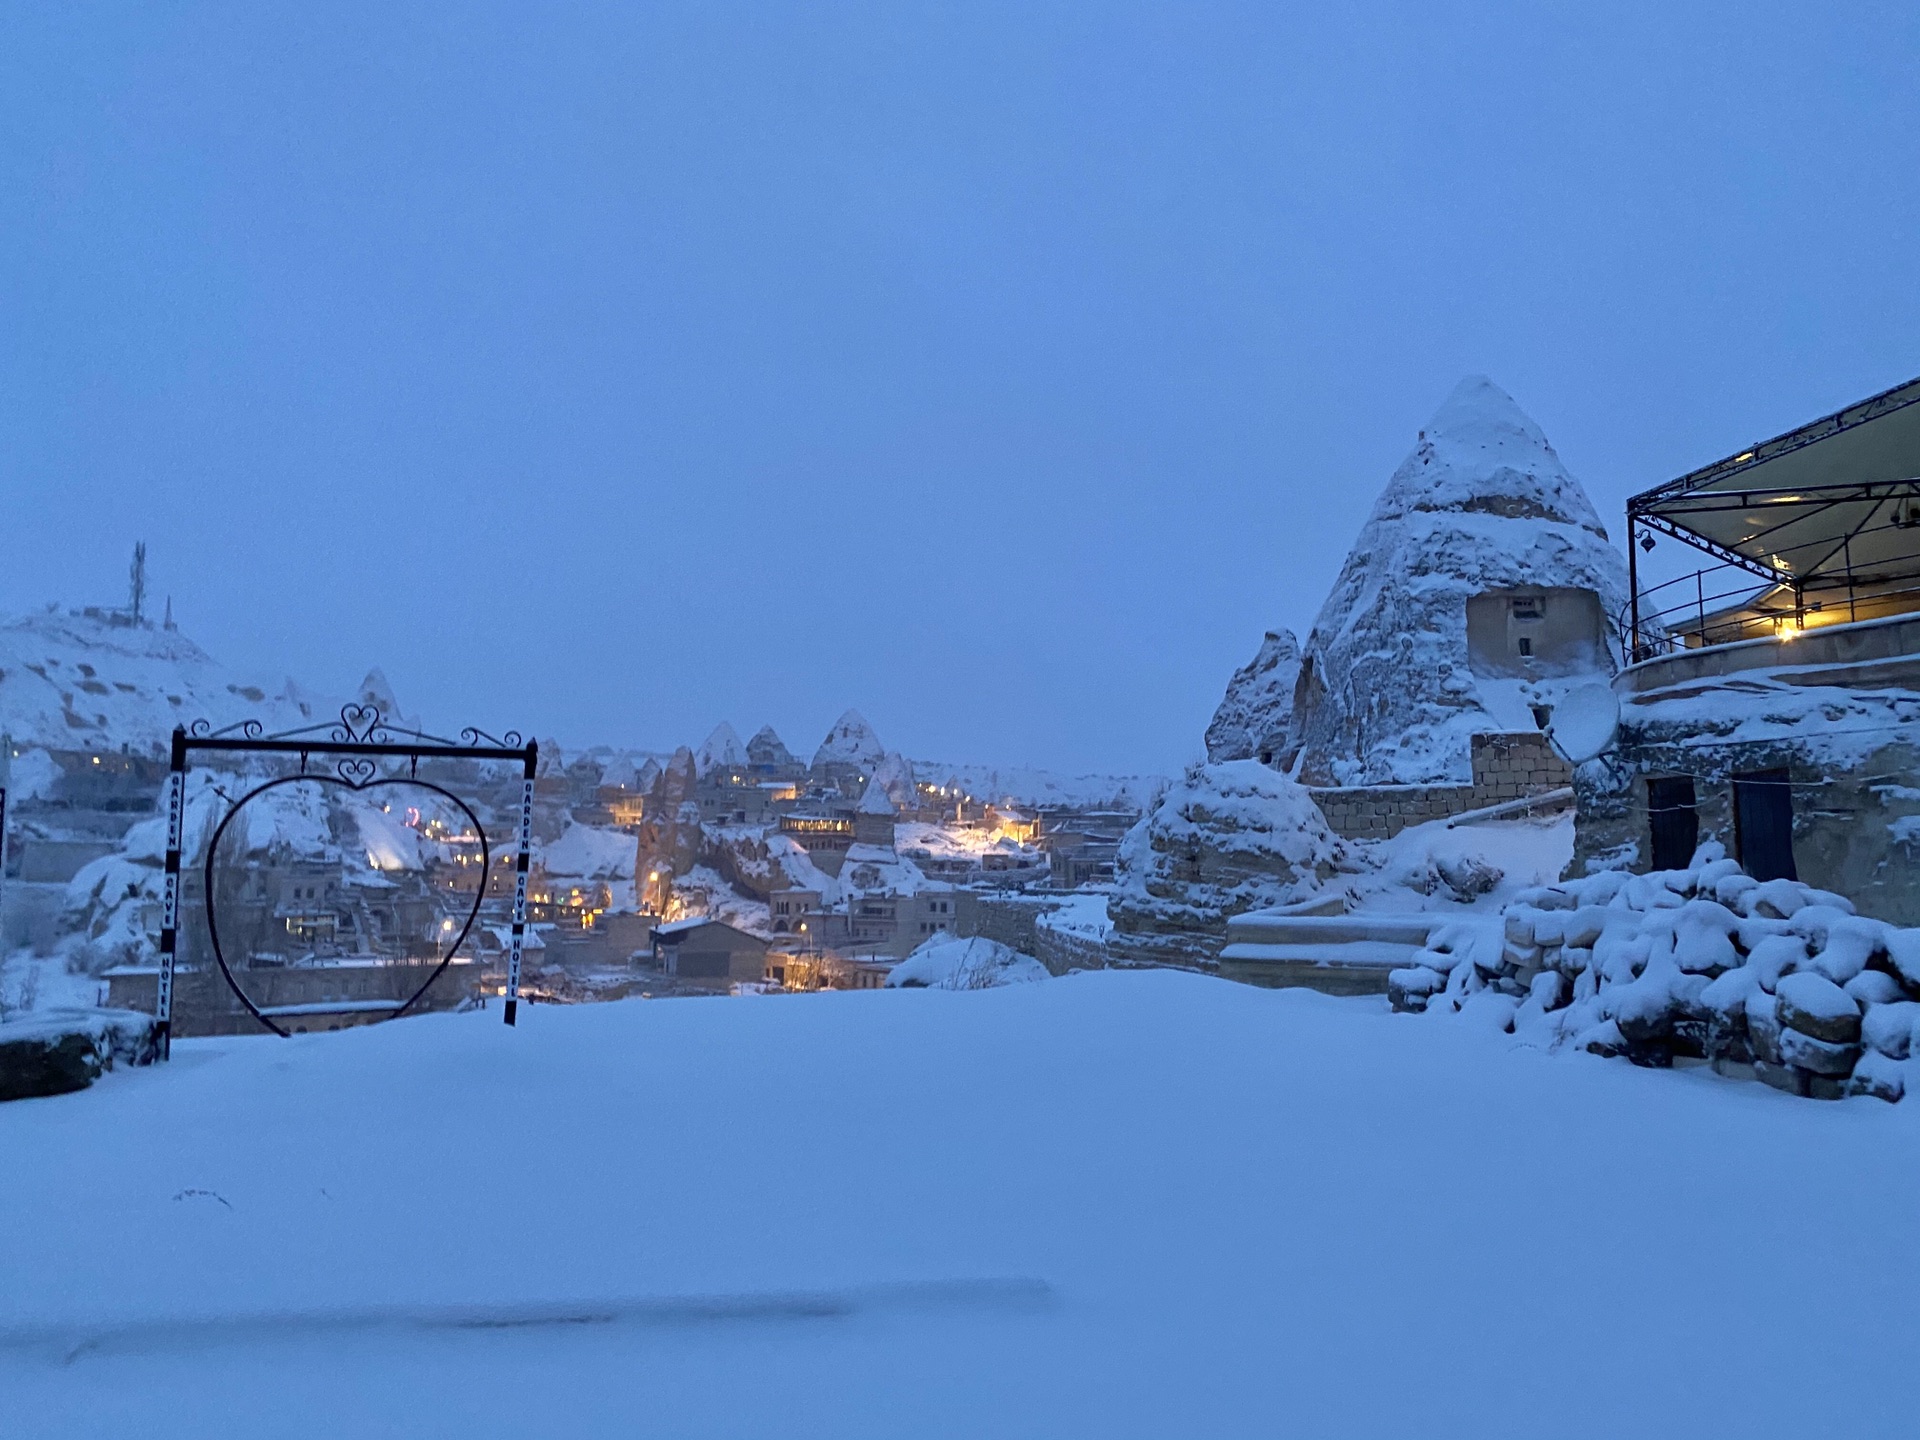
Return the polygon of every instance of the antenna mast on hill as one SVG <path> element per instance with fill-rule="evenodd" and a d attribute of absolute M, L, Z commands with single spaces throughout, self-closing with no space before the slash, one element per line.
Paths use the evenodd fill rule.
<path fill-rule="evenodd" d="M 143 540 L 135 543 L 130 570 L 130 608 L 132 621 L 136 626 L 142 622 L 146 585 L 146 548 Z"/>

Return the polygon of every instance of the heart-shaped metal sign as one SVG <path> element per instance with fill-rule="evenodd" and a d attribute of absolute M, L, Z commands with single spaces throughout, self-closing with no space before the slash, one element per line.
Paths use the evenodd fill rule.
<path fill-rule="evenodd" d="M 353 757 L 338 760 L 334 773 L 304 773 L 275 778 L 258 786 L 234 802 L 209 840 L 204 864 L 203 883 L 206 920 L 214 957 L 229 987 L 249 1013 L 266 1028 L 283 1037 L 290 1034 L 256 1004 L 237 979 L 223 951 L 219 930 L 214 879 L 220 843 L 228 828 L 249 802 L 279 787 L 297 784 L 329 786 L 360 793 L 377 789 L 407 787 L 427 791 L 447 801 L 465 815 L 481 845 L 481 869 L 471 908 L 453 941 L 444 947 L 437 965 L 418 988 L 385 1018 L 398 1018 L 412 1009 L 446 970 L 468 938 L 484 902 L 490 866 L 490 850 L 485 831 L 473 809 L 455 793 L 415 775 L 381 775 L 372 759 Z"/>

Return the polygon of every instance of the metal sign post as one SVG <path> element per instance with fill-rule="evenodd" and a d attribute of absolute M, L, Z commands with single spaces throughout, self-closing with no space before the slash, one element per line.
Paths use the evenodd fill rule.
<path fill-rule="evenodd" d="M 170 767 L 166 793 L 167 835 L 164 867 L 160 974 L 157 981 L 156 1017 L 162 1057 L 170 1058 L 172 1007 L 181 892 L 181 868 L 185 799 L 186 761 L 185 732 L 177 727 L 172 738 Z"/>
<path fill-rule="evenodd" d="M 503 1021 L 510 1026 L 517 1024 L 517 1007 L 527 919 L 527 895 L 537 760 L 535 744 L 529 744 L 524 765 L 522 796 L 517 829 L 517 851 L 515 867 L 515 892 L 512 914 L 508 973 Z"/>
<path fill-rule="evenodd" d="M 473 905 L 462 927 L 431 974 L 388 1019 L 404 1014 L 423 998 L 466 941 L 485 901 L 491 855 L 484 830 L 472 808 L 456 794 L 418 775 L 420 761 L 435 759 L 520 762 L 524 778 L 517 828 L 516 884 L 505 1016 L 506 1024 L 515 1024 L 525 925 L 537 744 L 511 731 L 502 739 L 468 726 L 458 742 L 386 722 L 377 707 L 356 704 L 343 707 L 338 720 L 267 735 L 257 720 L 213 731 L 203 722 L 173 731 L 167 798 L 168 829 L 157 1007 L 163 1056 L 169 1052 L 178 949 L 187 775 L 194 752 L 213 751 L 298 758 L 299 772 L 267 779 L 228 804 L 227 812 L 208 835 L 202 868 L 205 911 L 212 954 L 231 991 L 266 1029 L 283 1036 L 289 1033 L 258 1007 L 237 982 L 222 950 L 215 904 L 214 876 L 220 841 L 243 807 L 256 796 L 281 786 L 308 783 L 359 791 L 389 786 L 413 786 L 437 794 L 463 812 L 479 837 L 482 865 Z M 382 768 L 387 761 L 406 761 L 404 768 Z"/>

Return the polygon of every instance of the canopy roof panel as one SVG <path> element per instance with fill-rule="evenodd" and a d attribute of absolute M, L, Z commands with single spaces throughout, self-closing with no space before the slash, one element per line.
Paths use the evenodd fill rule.
<path fill-rule="evenodd" d="M 1628 519 L 1676 534 L 1755 571 L 1807 589 L 1839 585 L 1875 587 L 1920 577 L 1920 378 L 1631 498 Z"/>

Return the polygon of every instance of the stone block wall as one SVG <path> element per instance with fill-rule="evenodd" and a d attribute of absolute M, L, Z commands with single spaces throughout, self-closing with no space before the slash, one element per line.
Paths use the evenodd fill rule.
<path fill-rule="evenodd" d="M 1027 955 L 1036 955 L 1038 944 L 1036 926 L 1040 915 L 1059 906 L 1059 900 L 1015 894 L 989 895 L 974 891 L 956 891 L 955 934 L 962 937 L 980 936 L 999 942 Z"/>
<path fill-rule="evenodd" d="M 1332 830 L 1344 839 L 1386 840 L 1408 827 L 1571 785 L 1573 768 L 1552 751 L 1544 735 L 1537 732 L 1506 732 L 1474 735 L 1471 739 L 1471 783 L 1466 785 L 1399 785 L 1360 787 L 1317 787 L 1310 791 Z"/>
<path fill-rule="evenodd" d="M 1544 734 L 1537 732 L 1509 732 L 1472 735 L 1471 740 L 1472 788 L 1476 797 L 1474 808 L 1573 784 L 1573 768 L 1552 750 Z"/>
<path fill-rule="evenodd" d="M 1056 930 L 1046 924 L 1038 924 L 1035 930 L 1036 949 L 1033 953 L 1051 974 L 1058 976 L 1077 970 L 1107 968 L 1111 961 L 1107 945 L 1099 940 Z"/>
<path fill-rule="evenodd" d="M 1380 840 L 1390 838 L 1409 826 L 1444 818 L 1475 808 L 1475 788 L 1467 785 L 1403 786 L 1313 788 L 1310 792 L 1324 815 L 1331 830 L 1344 839 Z"/>

